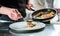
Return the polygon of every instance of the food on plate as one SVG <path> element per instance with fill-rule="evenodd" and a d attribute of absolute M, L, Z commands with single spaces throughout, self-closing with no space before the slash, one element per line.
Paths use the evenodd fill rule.
<path fill-rule="evenodd" d="M 54 12 L 52 11 L 50 12 L 41 12 L 35 15 L 37 19 L 38 18 L 42 18 L 46 19 L 54 16 Z"/>
<path fill-rule="evenodd" d="M 27 22 L 27 26 L 30 28 L 34 27 L 35 26 L 37 25 L 32 23 L 33 21 L 32 20 L 28 20 Z"/>

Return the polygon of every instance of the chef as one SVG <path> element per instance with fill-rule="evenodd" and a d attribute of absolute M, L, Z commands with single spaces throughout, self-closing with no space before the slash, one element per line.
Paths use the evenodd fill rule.
<path fill-rule="evenodd" d="M 4 20 L 11 21 L 15 21 L 22 20 L 22 17 L 23 19 L 26 15 L 25 8 L 29 9 L 30 11 L 30 8 L 34 5 L 30 4 L 29 0 L 0 0 L 0 20 Z"/>

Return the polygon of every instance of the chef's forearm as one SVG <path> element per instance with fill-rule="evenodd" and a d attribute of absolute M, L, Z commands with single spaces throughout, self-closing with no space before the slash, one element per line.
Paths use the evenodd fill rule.
<path fill-rule="evenodd" d="M 3 14 L 3 10 L 7 7 L 4 6 L 1 6 L 0 9 L 0 14 Z M 6 13 L 5 11 L 4 13 Z"/>

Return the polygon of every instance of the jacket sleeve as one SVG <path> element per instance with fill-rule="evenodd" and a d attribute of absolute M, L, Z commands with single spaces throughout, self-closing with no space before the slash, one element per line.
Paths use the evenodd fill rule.
<path fill-rule="evenodd" d="M 28 0 L 0 0 L 0 6 L 6 6 L 4 7 L 14 8 L 18 9 L 23 16 L 24 18 L 26 16 L 26 12 L 25 11 L 26 5 Z"/>
<path fill-rule="evenodd" d="M 26 4 L 28 4 L 29 0 L 26 0 Z"/>
<path fill-rule="evenodd" d="M 0 8 L 2 6 L 1 1 L 1 0 L 0 1 Z"/>
<path fill-rule="evenodd" d="M 0 3 L 0 8 L 2 6 Z"/>

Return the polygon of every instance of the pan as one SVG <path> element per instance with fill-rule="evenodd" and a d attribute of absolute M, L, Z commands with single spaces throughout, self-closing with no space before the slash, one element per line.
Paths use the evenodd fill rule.
<path fill-rule="evenodd" d="M 32 15 L 32 19 L 35 21 L 46 22 L 51 20 L 49 19 L 53 19 L 51 18 L 55 17 L 56 13 L 56 10 L 55 9 L 47 8 L 43 8 L 45 9 L 41 9 L 33 12 Z M 53 11 L 54 15 L 52 17 L 46 18 L 39 18 L 41 17 L 37 18 L 35 16 L 35 15 L 41 12 L 45 12 L 50 13 Z M 33 10 L 34 10 L 34 9 L 33 8 Z M 41 15 L 40 14 L 40 16 L 41 16 Z"/>

